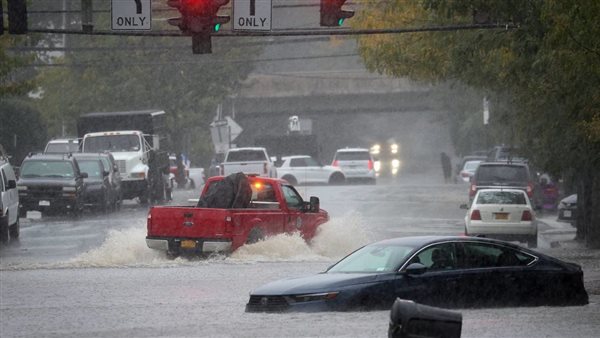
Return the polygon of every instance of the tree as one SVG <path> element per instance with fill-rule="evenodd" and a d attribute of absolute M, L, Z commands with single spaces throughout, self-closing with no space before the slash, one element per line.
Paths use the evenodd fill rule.
<path fill-rule="evenodd" d="M 471 23 L 475 13 L 482 13 L 493 22 L 519 24 L 519 30 L 486 30 L 390 35 L 359 39 L 360 52 L 369 69 L 396 76 L 407 76 L 414 79 L 434 82 L 457 81 L 490 94 L 500 111 L 494 110 L 491 127 L 500 138 L 521 146 L 535 165 L 553 173 L 570 173 L 578 184 L 578 194 L 581 204 L 582 218 L 578 225 L 578 234 L 586 239 L 588 245 L 600 248 L 600 170 L 600 139 L 597 134 L 600 115 L 600 96 L 597 89 L 600 85 L 600 26 L 596 23 L 600 14 L 600 3 L 594 0 L 568 1 L 533 0 L 529 1 L 509 0 L 438 0 L 408 1 L 398 0 L 382 4 L 368 3 L 352 24 L 362 27 L 379 28 L 395 26 L 417 26 Z M 500 133 L 500 129 L 512 131 L 509 135 Z"/>

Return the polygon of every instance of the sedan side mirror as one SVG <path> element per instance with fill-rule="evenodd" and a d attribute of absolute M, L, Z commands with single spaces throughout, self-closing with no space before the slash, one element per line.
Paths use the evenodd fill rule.
<path fill-rule="evenodd" d="M 14 189 L 17 187 L 16 182 L 15 180 L 9 180 L 8 183 L 7 190 Z"/>
<path fill-rule="evenodd" d="M 460 209 L 464 209 L 468 210 L 469 208 L 467 204 L 461 204 L 460 207 Z"/>
<path fill-rule="evenodd" d="M 103 176 L 105 177 L 109 176 L 110 173 L 107 171 L 103 171 Z"/>
<path fill-rule="evenodd" d="M 406 273 L 409 275 L 421 275 L 427 271 L 427 267 L 420 263 L 411 263 L 406 269 Z"/>
<path fill-rule="evenodd" d="M 318 197 L 312 196 L 310 198 L 310 204 L 309 211 L 312 212 L 316 213 L 319 212 L 320 208 L 320 201 Z"/>
<path fill-rule="evenodd" d="M 86 172 L 82 172 L 80 176 L 82 176 L 80 177 L 84 179 L 88 178 L 88 173 Z"/>

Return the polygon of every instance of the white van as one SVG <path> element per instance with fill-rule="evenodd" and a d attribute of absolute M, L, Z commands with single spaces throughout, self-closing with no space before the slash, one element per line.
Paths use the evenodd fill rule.
<path fill-rule="evenodd" d="M 5 243 L 10 239 L 18 239 L 20 230 L 18 211 L 19 205 L 19 196 L 16 184 L 16 177 L 7 157 L 2 153 L 1 146 L 0 148 L 0 230 L 0 242 Z"/>

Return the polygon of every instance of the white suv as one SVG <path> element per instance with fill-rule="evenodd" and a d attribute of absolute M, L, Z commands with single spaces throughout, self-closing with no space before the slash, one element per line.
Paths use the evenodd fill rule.
<path fill-rule="evenodd" d="M 0 242 L 5 243 L 10 239 L 18 239 L 20 230 L 18 211 L 19 205 L 19 196 L 16 184 L 16 179 L 15 174 L 9 162 L 7 156 L 6 158 L 0 150 L 0 235 Z"/>
<path fill-rule="evenodd" d="M 376 181 L 376 172 L 374 166 L 374 161 L 370 153 L 370 150 L 365 148 L 346 148 L 344 149 L 338 149 L 333 159 L 332 166 L 340 168 L 348 181 L 353 180 L 364 180 L 374 185 Z"/>

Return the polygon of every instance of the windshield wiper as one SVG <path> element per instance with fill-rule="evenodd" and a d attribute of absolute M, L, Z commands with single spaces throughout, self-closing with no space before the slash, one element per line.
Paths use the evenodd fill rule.
<path fill-rule="evenodd" d="M 51 177 L 64 178 L 65 176 L 66 175 L 52 174 L 50 175 L 44 175 L 44 177 Z"/>
<path fill-rule="evenodd" d="M 22 177 L 27 178 L 39 177 L 42 175 L 36 174 L 25 174 L 27 175 L 22 175 Z"/>

